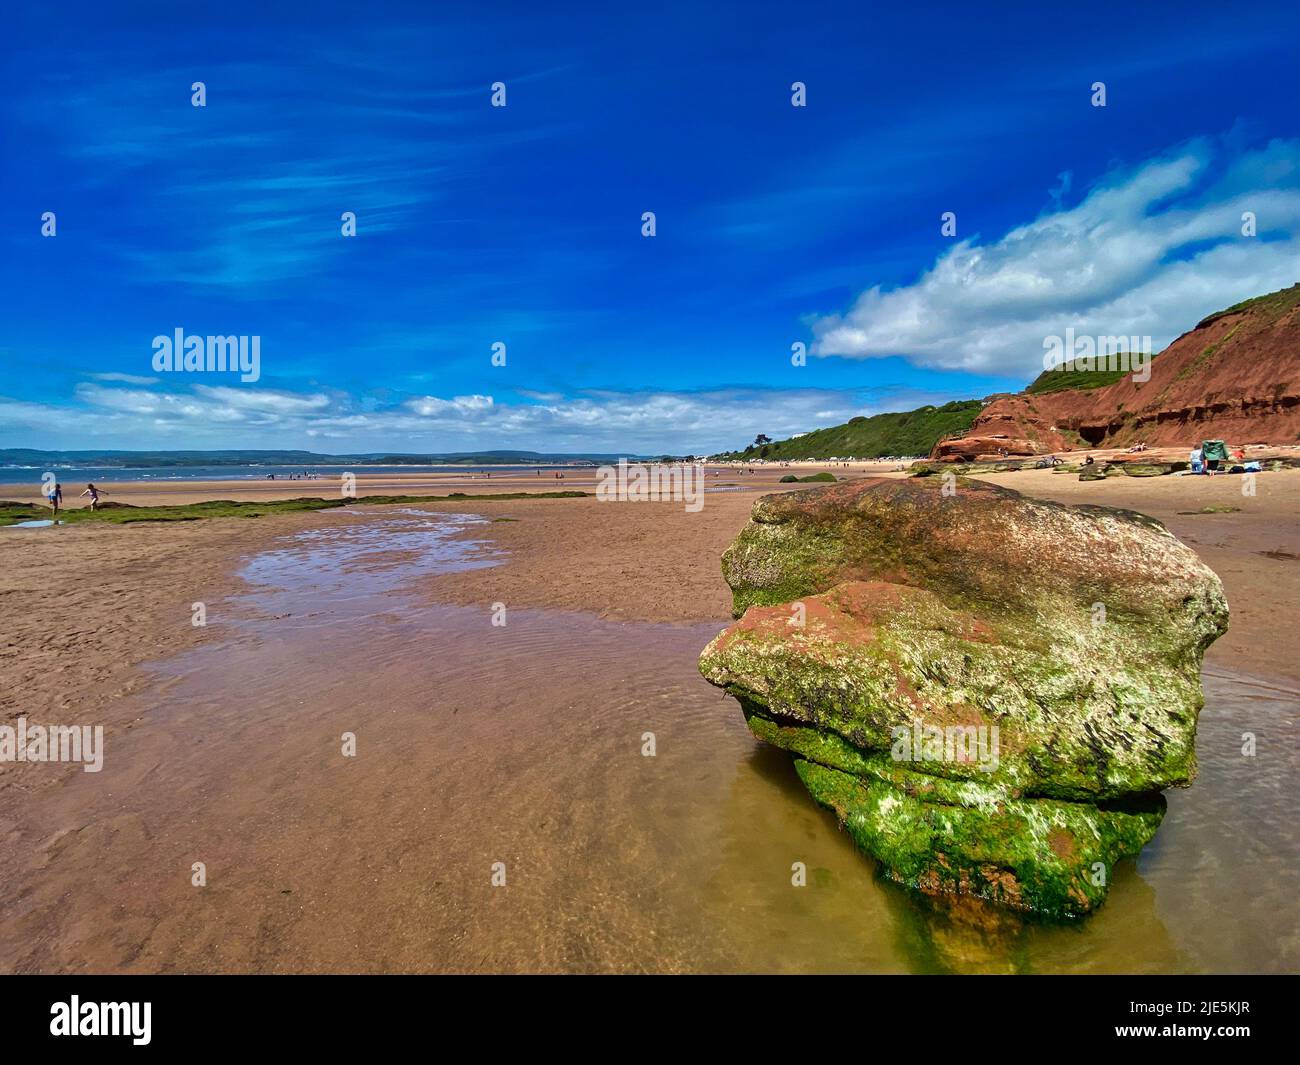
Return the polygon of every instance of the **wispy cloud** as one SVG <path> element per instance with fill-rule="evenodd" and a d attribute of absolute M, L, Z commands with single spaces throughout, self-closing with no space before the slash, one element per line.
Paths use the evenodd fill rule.
<path fill-rule="evenodd" d="M 104 372 L 102 373 L 92 373 L 87 376 L 95 380 L 112 383 L 122 383 L 144 386 L 156 384 L 160 379 L 152 376 L 143 376 L 117 372 Z"/>
<path fill-rule="evenodd" d="M 129 279 L 148 284 L 176 284 L 241 299 L 271 299 L 285 283 L 347 278 L 356 253 L 341 233 L 343 211 L 355 213 L 357 243 L 406 227 L 435 227 L 450 193 L 504 149 L 551 137 L 557 127 L 545 121 L 522 126 L 490 121 L 489 85 L 463 78 L 454 85 L 438 85 L 426 64 L 414 64 L 412 36 L 389 28 L 345 49 L 328 37 L 331 62 L 305 67 L 289 80 L 279 65 L 240 62 L 161 65 L 143 43 L 122 44 L 110 63 L 96 50 L 64 57 L 79 76 L 70 81 L 46 79 L 31 87 L 33 110 L 60 116 L 47 129 L 75 184 L 99 194 L 129 184 L 134 194 L 116 205 L 114 227 L 100 246 L 117 257 Z M 207 90 L 206 107 L 190 106 L 190 85 L 200 80 Z M 552 77 L 558 68 L 522 71 L 512 84 Z M 386 249 L 386 266 L 412 250 L 402 241 Z M 297 38 L 304 48 L 314 39 L 308 34 Z"/>
<path fill-rule="evenodd" d="M 1208 140 L 1200 140 L 1131 170 L 1110 174 L 1073 207 L 1059 207 L 991 242 L 965 239 L 944 254 L 912 285 L 886 290 L 877 285 L 862 294 L 848 312 L 814 320 L 815 354 L 868 358 L 902 355 L 924 366 L 1026 376 L 1041 366 L 1044 338 L 1072 327 L 1080 334 L 1151 336 L 1157 351 L 1206 314 L 1238 301 L 1300 280 L 1300 141 L 1278 139 L 1262 149 L 1234 154 Z M 1243 216 L 1250 211 L 1257 220 L 1258 236 L 1243 236 Z"/>

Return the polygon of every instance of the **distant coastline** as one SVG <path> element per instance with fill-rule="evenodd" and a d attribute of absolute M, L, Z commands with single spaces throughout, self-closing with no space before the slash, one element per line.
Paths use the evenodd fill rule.
<path fill-rule="evenodd" d="M 277 464 L 239 463 L 183 464 L 145 466 L 91 465 L 55 463 L 17 466 L 0 466 L 0 485 L 22 485 L 41 482 L 44 473 L 53 473 L 60 481 L 159 482 L 258 480 L 326 480 L 348 471 L 376 474 L 427 473 L 470 473 L 477 469 L 494 472 L 566 470 L 597 466 L 596 460 L 574 460 L 569 462 L 531 463 L 469 462 L 447 463 L 405 463 L 341 462 L 336 459 L 330 463 Z"/>
<path fill-rule="evenodd" d="M 383 452 L 329 454 L 298 450 L 252 449 L 226 449 L 126 450 L 104 449 L 50 450 L 23 448 L 0 448 L 0 468 L 26 468 L 58 466 L 119 468 L 155 468 L 175 466 L 283 466 L 294 467 L 366 465 L 370 466 L 493 465 L 566 465 L 578 462 L 597 463 L 646 457 L 625 453 L 546 453 L 522 450 L 489 450 L 473 452 L 432 452 L 419 454 Z"/>

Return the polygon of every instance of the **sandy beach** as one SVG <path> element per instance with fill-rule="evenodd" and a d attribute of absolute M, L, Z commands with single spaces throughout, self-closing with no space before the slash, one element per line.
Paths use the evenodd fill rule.
<path fill-rule="evenodd" d="M 707 879 L 705 912 L 734 904 L 715 863 L 738 839 L 697 828 L 685 859 L 661 826 L 699 814 L 676 790 L 683 773 L 706 792 L 733 781 L 734 834 L 751 840 L 755 817 L 771 826 L 772 862 L 788 864 L 789 832 L 828 832 L 826 865 L 854 882 L 834 908 L 869 897 L 945 956 L 940 968 L 1006 972 L 1028 933 L 1017 927 L 976 942 L 911 912 L 912 902 L 872 880 L 846 840 L 800 795 L 786 764 L 754 745 L 734 708 L 694 676 L 693 656 L 729 616 L 730 598 L 718 562 L 760 493 L 776 490 L 785 468 L 710 469 L 704 509 L 692 514 L 679 503 L 602 503 L 595 498 L 490 500 L 476 495 L 557 489 L 554 476 L 360 477 L 357 493 L 468 494 L 408 508 L 366 507 L 258 518 L 0 531 L 4 719 L 102 722 L 110 755 L 102 777 L 55 764 L 0 766 L 0 882 L 6 885 L 0 963 L 5 971 L 584 971 L 782 968 L 776 958 L 740 953 L 733 941 L 699 948 L 699 921 L 679 912 L 665 925 L 646 920 L 643 908 L 682 909 L 680 876 L 659 880 L 679 860 Z M 1300 591 L 1300 470 L 1261 475 L 1256 497 L 1242 497 L 1240 477 L 1115 478 L 1087 483 L 1045 470 L 987 475 L 987 479 L 1048 499 L 1134 508 L 1162 520 L 1222 576 L 1233 612 L 1230 632 L 1209 650 L 1206 673 L 1251 677 L 1270 697 L 1294 704 L 1300 636 L 1280 622 Z M 335 486 L 310 483 L 109 484 L 110 498 L 131 504 L 328 494 Z M 456 867 L 488 868 L 484 821 L 521 867 L 542 863 L 506 918 Z M 1124 921 L 1153 919 L 1138 878 L 1095 921 L 1099 943 L 1084 968 L 1124 968 Z M 465 524 L 441 531 L 454 565 L 422 567 L 403 530 L 421 515 L 461 515 Z M 334 737 L 353 730 L 388 759 L 381 771 L 342 778 Z M 563 905 L 555 895 L 576 873 L 559 840 L 588 839 L 582 861 L 602 871 Z M 829 946 L 822 960 L 787 969 L 900 968 L 900 957 L 839 954 Z M 631 758 L 644 731 L 691 739 L 676 760 Z M 214 869 L 232 869 L 196 910 L 188 870 L 200 850 Z M 329 553 L 377 523 L 388 522 L 357 556 Z M 643 789 L 660 803 L 652 831 L 634 815 Z M 489 616 L 502 603 L 513 617 L 508 637 L 493 637 Z M 572 470 L 562 488 L 593 492 L 594 470 Z M 557 789 L 571 801 L 526 832 L 531 810 L 551 809 Z M 1152 965 L 1197 967 L 1167 943 Z M 898 476 L 889 465 L 861 465 L 837 476 Z M 622 897 L 630 868 L 644 881 L 645 898 Z M 602 776 L 573 751 L 622 767 Z M 191 625 L 194 603 L 205 603 L 210 624 Z M 595 906 L 605 914 L 590 930 L 576 927 Z M 436 899 L 425 895 L 436 869 L 443 870 Z M 612 832 L 632 850 L 612 857 Z M 456 728 L 434 727 L 433 706 Z M 361 837 L 355 817 L 376 819 Z M 727 757 L 749 766 L 736 779 Z"/>
<path fill-rule="evenodd" d="M 695 514 L 676 502 L 611 505 L 591 499 L 431 500 L 425 506 L 453 513 L 481 513 L 494 520 L 487 535 L 509 555 L 497 568 L 429 578 L 419 589 L 431 600 L 466 605 L 494 603 L 581 611 L 619 620 L 678 622 L 727 618 L 732 599 L 720 571 L 720 556 L 743 525 L 757 495 L 800 487 L 778 483 L 781 476 L 831 471 L 842 477 L 903 477 L 893 463 L 708 468 L 705 506 Z M 50 537 L 45 530 L 8 530 L 0 543 L 8 563 L 0 590 L 19 629 L 8 649 L 21 679 L 5 691 L 40 697 L 45 671 L 38 651 L 47 639 L 50 653 L 63 652 L 61 690 L 80 700 L 97 691 L 105 671 L 185 644 L 191 602 L 229 590 L 237 562 L 276 537 L 301 527 L 328 527 L 334 516 L 326 513 L 180 523 L 69 527 Z M 981 479 L 1041 498 L 1138 510 L 1156 518 L 1199 553 L 1224 581 L 1232 610 L 1230 631 L 1209 650 L 1207 661 L 1266 675 L 1300 679 L 1300 635 L 1276 624 L 1300 591 L 1300 470 L 1260 475 L 1255 497 L 1243 497 L 1240 477 L 1115 477 L 1093 483 L 1043 469 L 980 475 Z M 547 473 L 358 475 L 357 493 L 443 496 L 568 490 L 595 493 L 594 469 L 568 470 L 562 482 Z M 333 481 L 108 482 L 109 499 L 138 506 L 179 504 L 212 499 L 251 500 L 338 496 L 336 482 Z M 100 677 L 89 688 L 68 679 L 68 669 Z M 37 501 L 37 492 L 9 492 L 16 500 Z M 1239 507 L 1232 513 L 1201 512 L 1215 508 Z"/>

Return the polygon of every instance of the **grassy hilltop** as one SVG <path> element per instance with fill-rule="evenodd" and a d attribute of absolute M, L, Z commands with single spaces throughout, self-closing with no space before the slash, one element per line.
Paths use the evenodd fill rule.
<path fill-rule="evenodd" d="M 754 460 L 762 458 L 769 461 L 841 458 L 873 458 L 889 456 L 927 456 L 939 438 L 967 430 L 984 405 L 981 400 L 960 400 L 939 406 L 927 405 L 912 411 L 879 414 L 869 417 L 856 417 L 843 424 L 813 431 L 800 436 L 722 454 L 717 458 L 731 460 Z"/>

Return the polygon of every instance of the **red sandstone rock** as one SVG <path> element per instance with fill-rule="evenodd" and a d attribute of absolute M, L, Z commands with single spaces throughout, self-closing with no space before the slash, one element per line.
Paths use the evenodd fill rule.
<path fill-rule="evenodd" d="M 1007 454 L 1040 454 L 1087 447 L 1114 448 L 1137 443 L 1189 448 L 1203 439 L 1224 439 L 1234 446 L 1251 443 L 1293 444 L 1300 440 L 1300 284 L 1207 318 L 1152 359 L 1150 380 L 1140 384 L 1130 376 L 1104 388 L 994 396 L 963 437 L 941 441 L 931 454 L 936 460 L 967 461 L 1006 449 Z"/>

